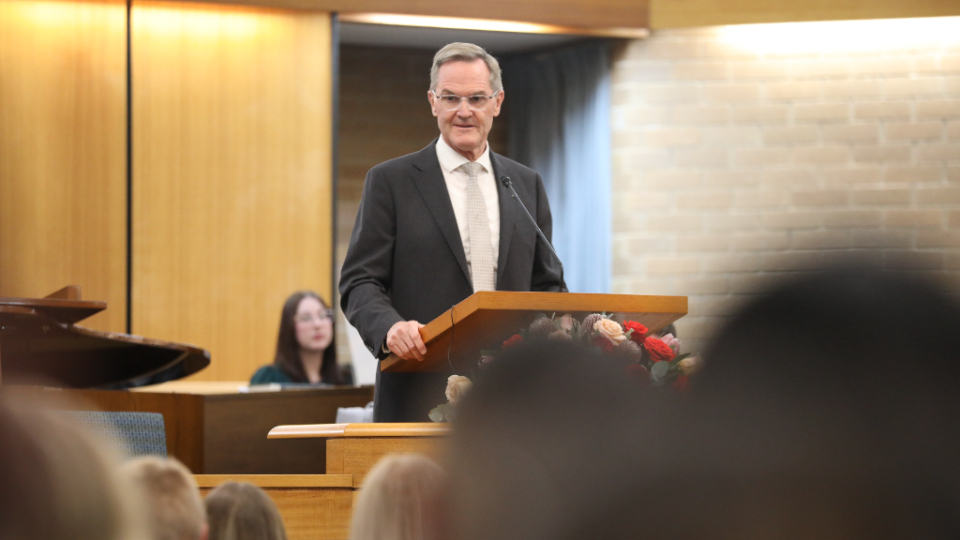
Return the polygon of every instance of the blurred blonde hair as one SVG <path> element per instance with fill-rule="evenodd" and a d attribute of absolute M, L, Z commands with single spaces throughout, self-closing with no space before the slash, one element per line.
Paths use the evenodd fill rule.
<path fill-rule="evenodd" d="M 0 540 L 140 540 L 144 539 L 141 506 L 137 497 L 128 495 L 129 486 L 118 473 L 116 457 L 109 449 L 80 428 L 51 413 L 47 403 L 4 394 L 0 398 Z"/>
<path fill-rule="evenodd" d="M 208 494 L 205 501 L 209 525 L 209 540 L 286 540 L 286 534 L 282 518 L 275 504 L 263 490 L 251 483 L 229 481 L 220 485 Z"/>
<path fill-rule="evenodd" d="M 366 477 L 356 499 L 352 521 L 350 540 L 423 540 L 431 537 L 431 525 L 436 525 L 439 497 L 446 477 L 442 469 L 431 459 L 419 454 L 387 455 L 377 463 Z"/>
<path fill-rule="evenodd" d="M 165 459 L 153 456 L 144 456 L 127 461 L 121 468 L 121 472 L 140 490 L 146 506 L 148 519 L 154 540 L 197 540 L 201 538 L 207 519 L 204 505 L 200 496 L 198 486 L 190 471 L 180 462 L 174 458 Z"/>

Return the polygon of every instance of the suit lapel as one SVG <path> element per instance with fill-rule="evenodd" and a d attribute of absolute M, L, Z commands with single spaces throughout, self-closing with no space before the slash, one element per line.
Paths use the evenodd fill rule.
<path fill-rule="evenodd" d="M 512 172 L 504 160 L 498 155 L 491 151 L 490 155 L 497 187 L 500 211 L 500 230 L 497 279 L 498 288 L 504 274 L 514 228 L 519 215 L 518 202 L 513 199 L 511 191 L 503 185 L 500 180 L 503 176 L 510 176 Z"/>
<path fill-rule="evenodd" d="M 414 183 L 446 240 L 469 283 L 471 280 L 462 241 L 457 223 L 441 168 L 438 160 L 434 141 L 424 149 L 420 151 L 412 165 L 418 171 L 414 176 Z"/>

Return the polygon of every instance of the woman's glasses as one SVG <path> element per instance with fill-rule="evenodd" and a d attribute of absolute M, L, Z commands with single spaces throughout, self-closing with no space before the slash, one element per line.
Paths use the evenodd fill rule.
<path fill-rule="evenodd" d="M 324 322 L 329 320 L 333 317 L 334 311 L 331 309 L 326 309 L 316 313 L 304 313 L 298 314 L 294 317 L 294 321 L 298 323 L 309 323 L 315 320 L 319 322 Z"/>

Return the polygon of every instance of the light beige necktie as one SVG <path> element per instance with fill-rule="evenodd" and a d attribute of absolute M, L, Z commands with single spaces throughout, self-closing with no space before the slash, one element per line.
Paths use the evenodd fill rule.
<path fill-rule="evenodd" d="M 467 191 L 468 221 L 470 256 L 468 260 L 474 291 L 495 291 L 495 279 L 493 253 L 489 219 L 485 202 L 478 183 L 478 176 L 483 167 L 477 162 L 470 162 L 460 166 L 468 175 Z"/>

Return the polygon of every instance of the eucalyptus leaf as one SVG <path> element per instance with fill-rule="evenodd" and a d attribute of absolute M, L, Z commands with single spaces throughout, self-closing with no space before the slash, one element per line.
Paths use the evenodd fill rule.
<path fill-rule="evenodd" d="M 666 377 L 669 371 L 670 367 L 669 362 L 662 361 L 660 362 L 655 362 L 652 367 L 650 371 L 652 376 L 654 380 L 659 381 Z"/>

